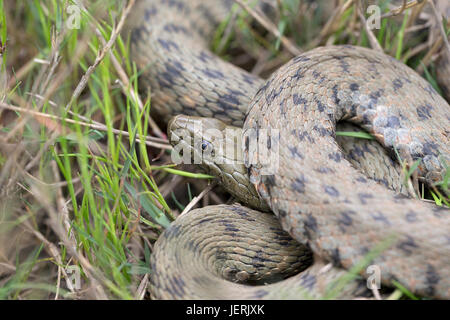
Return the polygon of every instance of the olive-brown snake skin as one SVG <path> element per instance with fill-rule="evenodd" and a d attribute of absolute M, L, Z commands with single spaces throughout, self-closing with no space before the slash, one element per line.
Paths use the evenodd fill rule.
<path fill-rule="evenodd" d="M 277 71 L 265 82 L 218 58 L 208 51 L 207 45 L 215 26 L 224 16 L 233 1 L 167 0 L 139 1 L 132 17 L 132 57 L 142 72 L 143 85 L 151 88 L 153 108 L 166 119 L 175 114 L 211 117 L 244 128 L 243 155 L 246 160 L 257 159 L 248 166 L 248 177 L 260 196 L 280 220 L 282 228 L 300 243 L 294 245 L 266 214 L 261 213 L 262 221 L 255 217 L 255 211 L 237 205 L 208 207 L 192 211 L 176 220 L 158 239 L 152 256 L 151 295 L 155 298 L 177 299 L 292 298 L 320 297 L 328 292 L 326 287 L 380 246 L 386 246 L 369 262 L 381 269 L 381 283 L 391 286 L 394 279 L 415 294 L 435 298 L 450 298 L 450 213 L 447 208 L 410 198 L 393 191 L 402 191 L 399 169 L 388 156 L 396 150 L 401 158 L 409 163 L 421 159 L 417 172 L 420 179 L 430 184 L 443 180 L 450 157 L 450 106 L 428 83 L 411 69 L 393 58 L 372 50 L 353 46 L 333 46 L 316 48 L 293 59 Z M 311 259 L 310 247 L 316 262 L 300 274 L 277 283 L 264 286 L 249 286 L 233 283 L 239 280 L 266 278 L 255 274 L 257 267 L 273 266 L 283 277 L 299 269 L 294 261 Z M 352 142 L 354 147 L 339 146 L 336 141 L 336 123 L 342 120 L 355 124 L 372 133 L 388 153 L 373 142 Z M 271 175 L 261 175 L 264 165 L 250 147 L 268 129 L 272 130 L 267 147 L 278 152 L 279 165 Z M 349 283 L 333 297 L 345 298 L 365 292 L 360 279 Z M 380 153 L 378 168 L 372 174 L 369 167 L 354 163 L 369 158 L 372 153 Z"/>

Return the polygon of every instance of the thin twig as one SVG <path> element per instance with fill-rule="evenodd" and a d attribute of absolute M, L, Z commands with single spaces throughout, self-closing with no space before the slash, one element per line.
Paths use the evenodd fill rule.
<path fill-rule="evenodd" d="M 121 80 L 120 83 L 122 90 L 124 94 L 131 97 L 134 102 L 138 104 L 140 110 L 144 110 L 144 105 L 139 95 L 135 93 L 131 86 L 129 78 L 119 62 L 113 53 L 111 51 L 110 57 L 114 67 L 116 70 Z M 161 138 L 167 139 L 167 136 L 161 130 L 154 120 L 149 116 L 149 124 L 154 133 Z M 106 39 L 99 32 L 100 39 L 105 47 L 106 45 Z"/>
<path fill-rule="evenodd" d="M 180 216 L 187 213 L 188 212 L 202 199 L 202 197 L 215 187 L 217 183 L 215 181 L 209 185 L 197 196 L 192 199 L 192 200 L 185 208 L 180 214 Z"/>
<path fill-rule="evenodd" d="M 361 3 L 357 1 L 358 13 L 359 17 L 363 25 L 364 29 L 365 30 L 372 48 L 380 52 L 383 52 L 383 50 L 379 43 L 377 39 L 370 28 L 369 27 L 366 19 L 363 13 Z"/>
<path fill-rule="evenodd" d="M 109 40 L 106 44 L 100 51 L 96 57 L 93 65 L 89 66 L 87 70 L 76 87 L 68 104 L 66 105 L 65 110 L 68 111 L 71 107 L 74 102 L 79 96 L 86 86 L 89 79 L 96 68 L 104 58 L 111 49 L 114 44 L 124 25 L 126 19 L 129 13 L 135 2 L 135 0 L 129 0 L 129 1 L 126 7 L 122 12 L 121 16 L 116 28 L 113 29 Z"/>
<path fill-rule="evenodd" d="M 408 20 L 406 24 L 406 28 L 407 29 L 411 27 L 418 17 L 423 13 L 423 9 L 425 6 L 427 2 L 428 1 L 422 1 L 412 8 L 411 13 L 408 18 Z M 405 29 L 405 34 L 406 32 L 407 31 Z M 428 20 L 430 19 L 425 19 Z"/>
<path fill-rule="evenodd" d="M 59 238 L 64 245 L 68 252 L 70 254 L 75 257 L 82 267 L 84 272 L 89 279 L 90 277 L 94 289 L 97 293 L 100 299 L 107 299 L 107 296 L 102 286 L 98 285 L 98 280 L 104 283 L 108 283 L 104 276 L 93 267 L 90 263 L 77 249 L 76 245 L 68 236 L 67 231 L 61 222 L 59 215 L 53 206 L 51 201 L 48 195 L 43 193 L 39 187 L 33 183 L 31 183 L 31 189 L 30 194 L 35 197 L 47 212 L 49 217 L 49 225 Z M 55 253 L 59 259 L 59 254 L 53 243 L 49 243 L 49 248 L 53 248 L 57 251 Z M 39 237 L 42 241 L 46 241 L 38 231 L 34 231 L 35 235 Z M 67 276 L 67 285 L 69 288 L 73 288 L 72 283 Z M 61 259 L 57 262 L 62 264 Z M 62 269 L 63 274 L 66 272 Z"/>
<path fill-rule="evenodd" d="M 442 17 L 438 12 L 435 5 L 434 5 L 433 1 L 429 1 L 431 7 L 437 22 L 442 38 L 447 49 L 450 54 L 450 44 L 447 37 L 446 33 L 444 29 L 442 21 Z"/>
<path fill-rule="evenodd" d="M 231 33 L 233 30 L 234 21 L 235 21 L 238 14 L 239 13 L 235 10 L 233 10 L 228 23 L 219 43 L 217 47 L 216 53 L 217 52 L 222 52 L 224 49 L 226 45 Z"/>
<path fill-rule="evenodd" d="M 407 61 L 412 57 L 425 50 L 429 47 L 429 44 L 425 42 L 421 44 L 420 44 L 413 48 L 408 51 L 403 58 L 406 62 Z"/>
<path fill-rule="evenodd" d="M 335 26 L 337 21 L 340 21 L 340 18 L 345 11 L 352 5 L 354 0 L 347 0 L 345 3 L 335 9 L 325 25 L 320 32 L 319 37 L 318 35 L 317 39 L 312 41 L 310 47 L 314 48 L 321 44 L 324 39 L 331 33 L 335 30 Z"/>
<path fill-rule="evenodd" d="M 417 67 L 416 71 L 419 73 L 423 73 L 424 71 L 424 67 L 427 67 L 432 61 L 432 57 L 439 51 L 442 46 L 443 39 L 440 37 L 438 40 L 434 41 L 431 47 L 427 53 L 421 61 L 423 63 Z"/>
<path fill-rule="evenodd" d="M 287 38 L 281 34 L 277 27 L 268 19 L 261 13 L 254 9 L 253 9 L 246 3 L 241 0 L 233 0 L 238 4 L 265 28 L 270 32 L 276 37 L 280 39 L 281 43 L 285 46 L 288 51 L 295 56 L 299 55 L 303 52 L 298 47 Z"/>
<path fill-rule="evenodd" d="M 405 10 L 413 7 L 419 4 L 423 3 L 424 0 L 415 0 L 408 2 L 405 0 L 403 0 L 402 6 L 395 8 L 386 13 L 382 15 L 381 16 L 382 19 L 387 18 L 398 15 L 405 11 Z"/>
<path fill-rule="evenodd" d="M 146 290 L 149 280 L 148 277 L 149 279 L 148 272 L 143 278 L 139 286 L 138 287 L 137 292 L 137 296 L 136 294 L 138 300 L 143 300 L 144 296 L 145 296 Z"/>
<path fill-rule="evenodd" d="M 50 255 L 54 258 L 59 267 L 63 265 L 63 263 L 59 251 L 55 245 L 42 235 L 42 233 L 37 230 L 30 224 L 28 220 L 27 219 L 24 223 L 33 235 L 40 241 L 44 244 L 46 249 Z M 75 289 L 72 284 L 72 282 L 64 269 L 65 268 L 61 268 L 61 272 L 66 280 L 66 284 L 69 290 L 73 293 L 75 293 Z M 39 196 L 34 194 L 30 191 L 32 195 Z"/>

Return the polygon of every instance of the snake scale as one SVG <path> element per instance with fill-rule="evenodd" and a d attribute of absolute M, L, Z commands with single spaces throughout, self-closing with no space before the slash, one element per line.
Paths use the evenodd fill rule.
<path fill-rule="evenodd" d="M 261 161 L 252 162 L 249 168 L 239 167 L 240 173 L 216 173 L 242 201 L 257 197 L 251 206 L 264 209 L 268 205 L 281 223 L 282 231 L 272 215 L 238 205 L 205 207 L 181 216 L 166 229 L 155 244 L 151 262 L 152 271 L 150 291 L 153 298 L 162 299 L 251 299 L 323 297 L 332 288 L 340 288 L 333 297 L 346 298 L 365 293 L 365 283 L 354 279 L 339 287 L 336 281 L 377 247 L 385 245 L 369 262 L 381 268 L 381 282 L 389 286 L 395 280 L 416 294 L 438 298 L 450 298 L 450 217 L 448 209 L 405 196 L 400 183 L 401 169 L 391 159 L 394 147 L 400 157 L 410 162 L 420 159 L 418 177 L 428 183 L 440 182 L 445 173 L 445 162 L 450 160 L 450 106 L 427 82 L 407 66 L 388 56 L 372 50 L 353 46 L 333 46 L 317 48 L 294 58 L 264 81 L 218 58 L 207 49 L 214 28 L 229 11 L 232 1 L 168 0 L 150 0 L 137 2 L 130 24 L 132 57 L 141 71 L 141 84 L 152 89 L 152 108 L 166 120 L 176 114 L 214 118 L 209 120 L 183 116 L 175 118 L 169 126 L 187 127 L 198 121 L 222 129 L 229 125 L 241 127 L 244 137 L 242 157 L 246 160 L 258 158 L 249 143 L 261 139 L 260 132 L 273 130 L 266 147 L 278 151 L 279 165 L 275 174 L 262 174 L 265 167 Z M 339 146 L 335 134 L 337 121 L 345 121 L 362 127 L 375 136 L 377 141 L 341 139 Z M 305 271 L 281 281 L 261 286 L 252 286 L 236 283 L 242 281 L 270 282 L 269 277 L 281 279 L 305 268 L 299 262 L 313 262 Z M 233 179 L 247 191 L 233 190 Z M 213 164 L 206 164 L 211 171 L 218 168 Z M 262 1 L 261 6 L 270 6 L 270 1 Z"/>

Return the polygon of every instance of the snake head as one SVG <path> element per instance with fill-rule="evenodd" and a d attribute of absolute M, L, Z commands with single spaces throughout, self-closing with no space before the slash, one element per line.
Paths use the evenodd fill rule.
<path fill-rule="evenodd" d="M 174 148 L 172 155 L 172 160 L 176 163 L 193 164 L 197 164 L 208 167 L 225 164 L 234 165 L 242 159 L 242 154 L 239 141 L 232 140 L 232 136 L 241 138 L 241 129 L 229 126 L 219 120 L 212 118 L 205 118 L 183 115 L 179 115 L 171 119 L 168 125 L 168 131 L 169 139 Z M 226 166 L 221 166 L 223 171 L 234 170 Z"/>
<path fill-rule="evenodd" d="M 174 148 L 172 152 L 172 161 L 177 164 L 193 164 L 200 165 L 207 173 L 212 175 L 219 179 L 223 187 L 238 199 L 254 208 L 267 211 L 268 207 L 259 197 L 254 187 L 248 177 L 247 169 L 244 164 L 243 160 L 242 145 L 242 129 L 228 125 L 217 119 L 182 115 L 178 115 L 171 119 L 168 125 L 168 132 L 169 140 Z"/>

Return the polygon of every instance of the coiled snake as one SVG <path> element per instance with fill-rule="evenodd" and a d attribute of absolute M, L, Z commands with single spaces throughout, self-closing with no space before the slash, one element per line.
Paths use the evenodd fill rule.
<path fill-rule="evenodd" d="M 314 49 L 293 59 L 275 73 L 265 82 L 218 58 L 206 49 L 215 24 L 222 18 L 233 1 L 214 1 L 148 0 L 137 3 L 132 19 L 132 57 L 142 71 L 141 82 L 152 89 L 152 108 L 167 119 L 175 113 L 216 118 L 207 120 L 182 116 L 174 119 L 168 127 L 190 129 L 197 122 L 223 130 L 227 124 L 243 127 L 245 160 L 257 159 L 247 169 L 242 165 L 232 165 L 234 171 L 226 174 L 215 164 L 205 163 L 242 201 L 257 198 L 250 205 L 257 208 L 269 206 L 281 223 L 282 228 L 300 243 L 291 241 L 271 216 L 239 205 L 205 207 L 180 217 L 158 238 L 152 257 L 151 295 L 155 298 L 229 298 L 293 298 L 320 297 L 330 291 L 330 284 L 366 258 L 380 269 L 382 283 L 389 285 L 395 280 L 416 294 L 450 299 L 450 217 L 448 209 L 401 195 L 400 170 L 378 143 L 410 163 L 420 158 L 418 176 L 429 184 L 441 181 L 445 174 L 445 163 L 450 161 L 450 106 L 426 81 L 408 67 L 392 58 L 369 49 L 350 46 L 333 46 Z M 340 147 L 336 141 L 336 123 L 343 120 L 361 126 L 376 137 L 377 142 L 343 140 Z M 278 150 L 279 164 L 275 174 L 260 174 L 267 168 L 250 146 L 268 130 L 272 133 L 265 143 L 268 149 Z M 266 280 L 267 276 L 277 272 L 284 277 L 299 269 L 299 261 L 311 261 L 311 248 L 315 263 L 297 276 L 265 286 L 249 286 L 233 282 L 244 280 Z M 363 291 L 364 283 L 351 280 L 344 286 L 334 283 L 331 290 L 339 288 L 333 297 L 346 298 Z"/>

